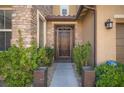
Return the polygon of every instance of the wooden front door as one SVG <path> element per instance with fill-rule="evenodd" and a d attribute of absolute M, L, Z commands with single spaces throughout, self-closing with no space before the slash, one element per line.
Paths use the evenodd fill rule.
<path fill-rule="evenodd" d="M 73 31 L 71 27 L 61 26 L 62 27 L 58 27 L 56 31 L 56 57 L 59 58 L 71 58 L 72 48 L 72 33 Z"/>

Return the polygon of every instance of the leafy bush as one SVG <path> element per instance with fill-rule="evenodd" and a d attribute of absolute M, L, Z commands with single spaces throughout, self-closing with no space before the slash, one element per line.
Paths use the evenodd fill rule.
<path fill-rule="evenodd" d="M 46 52 L 45 48 L 40 48 L 38 51 L 38 53 L 40 61 L 40 66 L 48 66 L 49 62 L 49 60 L 47 56 L 46 57 Z"/>
<path fill-rule="evenodd" d="M 23 86 L 27 86 L 31 84 L 32 84 L 33 75 L 33 71 L 38 67 L 38 63 L 36 62 L 38 62 L 37 49 L 36 45 L 33 43 L 32 42 L 31 47 L 27 48 L 24 48 L 23 41 L 23 39 L 22 39 L 20 31 L 19 32 L 20 36 L 18 42 L 18 47 L 14 45 L 7 50 L 9 51 L 4 51 L 0 53 L 0 72 L 2 73 L 0 73 L 3 77 L 7 86 L 17 86 L 15 87 L 21 86 L 19 87 Z"/>
<path fill-rule="evenodd" d="M 46 52 L 46 56 L 47 56 L 49 60 L 49 64 L 47 65 L 51 65 L 53 60 L 54 54 L 54 49 L 50 48 L 51 47 L 47 47 L 45 48 Z"/>
<path fill-rule="evenodd" d="M 43 66 L 50 66 L 52 64 L 54 53 L 53 49 L 51 48 L 45 47 L 47 48 L 40 48 L 38 51 L 38 56 L 40 60 L 40 65 Z"/>
<path fill-rule="evenodd" d="M 73 49 L 73 58 L 76 65 L 76 69 L 79 74 L 81 74 L 82 65 L 81 60 L 82 62 L 82 54 L 81 49 L 83 46 L 84 45 L 79 45 L 74 48 Z"/>
<path fill-rule="evenodd" d="M 84 66 L 88 64 L 88 62 L 91 52 L 91 44 L 88 42 L 87 42 L 83 45 L 79 45 L 74 48 L 73 49 L 73 58 L 76 65 L 77 71 L 80 75 L 81 74 L 82 66 Z"/>
<path fill-rule="evenodd" d="M 36 58 L 34 61 L 33 57 L 34 59 L 34 53 L 33 56 L 31 52 L 35 51 L 32 49 L 30 52 L 28 48 L 27 49 L 25 48 L 21 48 L 14 46 L 12 46 L 8 51 L 1 53 L 2 57 L 1 55 L 2 59 L 1 57 L 2 61 L 1 59 L 0 62 L 2 65 L 0 66 L 1 70 L 0 68 L 1 73 L 0 74 L 4 77 L 5 81 L 5 82 L 7 85 L 8 86 L 17 86 L 15 87 L 22 86 L 26 86 L 31 84 L 32 82 L 33 77 L 32 76 L 34 69 L 36 69 L 38 66 Z"/>
<path fill-rule="evenodd" d="M 7 50 L 9 51 L 6 51 L 0 52 L 0 74 L 4 79 L 6 85 L 9 86 L 14 86 L 12 87 L 16 86 L 17 87 L 28 86 L 32 84 L 33 76 L 33 71 L 36 69 L 42 64 L 42 66 L 49 66 L 51 63 L 52 58 L 54 54 L 53 49 L 49 48 L 41 48 L 38 50 L 35 42 L 34 39 L 32 39 L 31 44 L 31 46 L 27 48 L 24 47 L 24 45 L 23 38 L 22 38 L 20 30 L 19 31 L 19 38 L 17 42 L 17 46 L 15 45 L 14 45 Z"/>
<path fill-rule="evenodd" d="M 124 85 L 124 65 L 119 63 L 118 62 L 118 66 L 111 65 L 105 64 L 101 64 L 103 65 L 98 66 L 95 68 L 96 72 L 96 86 L 99 87 L 123 87 Z"/>
<path fill-rule="evenodd" d="M 83 65 L 87 66 L 88 65 L 89 57 L 90 59 L 91 50 L 91 46 L 90 42 L 87 42 L 83 45 L 82 50 L 82 61 L 81 61 Z"/>

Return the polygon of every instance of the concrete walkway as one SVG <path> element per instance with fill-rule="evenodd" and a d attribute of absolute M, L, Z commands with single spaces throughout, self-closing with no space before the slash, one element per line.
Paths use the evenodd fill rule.
<path fill-rule="evenodd" d="M 52 81 L 50 87 L 78 87 L 79 86 L 78 83 L 74 70 L 72 66 L 72 63 L 55 63 L 57 64 L 56 69 L 54 73 Z"/>

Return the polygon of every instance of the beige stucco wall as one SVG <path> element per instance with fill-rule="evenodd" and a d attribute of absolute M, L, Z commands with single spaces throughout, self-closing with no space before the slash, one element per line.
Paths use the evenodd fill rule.
<path fill-rule="evenodd" d="M 76 15 L 77 11 L 77 7 L 78 9 L 77 5 L 69 5 L 69 15 L 74 16 L 72 15 Z M 60 5 L 54 5 L 53 8 L 53 15 L 60 15 Z"/>
<path fill-rule="evenodd" d="M 105 62 L 107 60 L 111 59 L 116 60 L 116 24 L 117 20 L 113 17 L 115 16 L 113 15 L 122 14 L 124 15 L 124 6 L 110 5 L 109 6 L 105 5 L 106 6 L 102 5 L 98 5 L 97 7 L 96 5 L 97 17 L 97 47 L 96 45 L 97 49 L 97 64 L 99 64 Z M 109 19 L 110 18 L 113 22 L 113 28 L 109 30 L 106 29 L 104 24 L 107 19 Z"/>
<path fill-rule="evenodd" d="M 81 18 L 84 18 L 79 20 L 82 22 L 81 28 L 82 26 L 82 36 L 83 44 L 87 42 L 88 41 L 91 43 L 92 47 L 92 52 L 90 56 L 89 64 L 92 65 L 94 65 L 94 13 L 92 11 L 88 11 L 87 15 L 86 15 Z"/>
<path fill-rule="evenodd" d="M 72 21 L 74 22 L 70 21 L 72 22 L 67 21 L 69 22 L 59 21 L 60 22 L 54 21 L 50 21 L 48 22 L 47 23 L 47 32 L 46 39 L 47 37 L 46 42 L 47 46 L 54 47 L 55 42 L 54 41 L 54 25 L 57 24 L 71 24 L 75 25 L 75 32 L 74 30 L 75 34 L 74 32 L 75 38 L 74 36 L 75 40 L 75 44 L 82 43 L 82 30 L 81 23 L 77 21 Z"/>

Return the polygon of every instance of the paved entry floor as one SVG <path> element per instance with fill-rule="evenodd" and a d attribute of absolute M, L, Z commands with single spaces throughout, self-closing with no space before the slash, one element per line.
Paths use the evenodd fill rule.
<path fill-rule="evenodd" d="M 78 83 L 74 70 L 72 66 L 72 63 L 55 63 L 57 64 L 56 69 L 54 73 L 50 87 L 78 87 L 79 86 Z"/>

